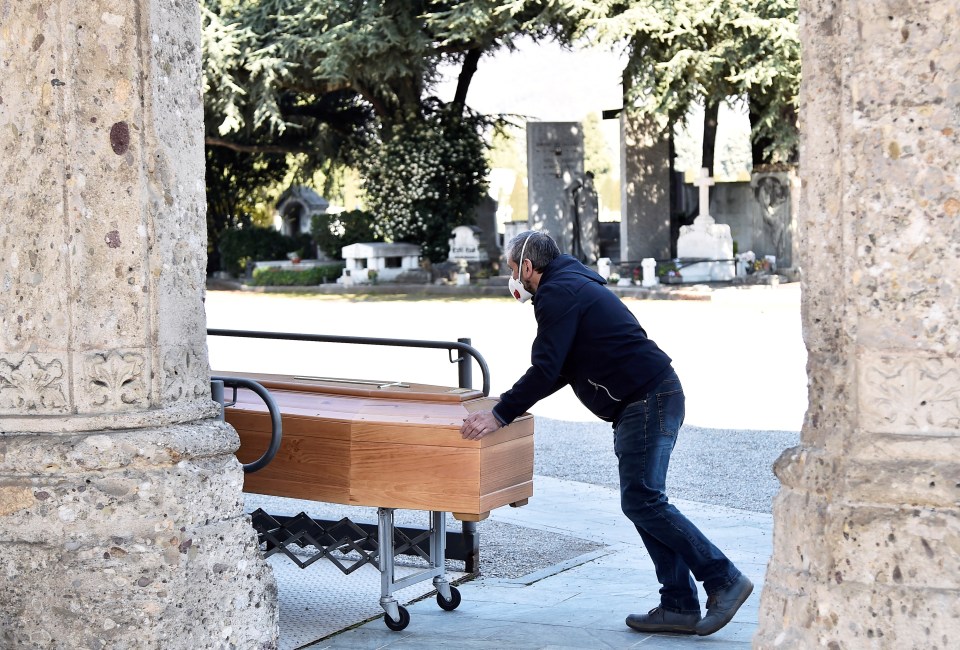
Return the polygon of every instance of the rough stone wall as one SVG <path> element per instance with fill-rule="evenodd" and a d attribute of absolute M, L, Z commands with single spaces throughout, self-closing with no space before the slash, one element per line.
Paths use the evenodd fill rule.
<path fill-rule="evenodd" d="M 255 547 L 255 537 L 240 507 L 242 472 L 232 453 L 238 443 L 234 430 L 218 421 L 209 395 L 203 299 L 206 254 L 202 104 L 200 92 L 199 4 L 180 0 L 67 0 L 40 2 L 0 1 L 0 647 L 171 648 L 272 647 L 277 635 L 275 583 Z"/>
<path fill-rule="evenodd" d="M 960 335 L 960 179 L 957 164 L 960 154 L 960 21 L 954 0 L 906 1 L 800 0 L 803 55 L 800 246 L 803 275 L 803 329 L 808 352 L 809 402 L 800 447 L 785 452 L 774 467 L 783 485 L 775 503 L 774 551 L 762 597 L 760 628 L 753 642 L 756 648 L 951 648 L 960 645 Z"/>

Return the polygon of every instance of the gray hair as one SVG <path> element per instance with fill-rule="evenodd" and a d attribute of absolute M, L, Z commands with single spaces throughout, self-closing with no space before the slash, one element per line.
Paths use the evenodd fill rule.
<path fill-rule="evenodd" d="M 507 244 L 508 259 L 519 266 L 521 262 L 520 257 L 522 251 L 523 257 L 530 260 L 534 270 L 541 273 L 550 262 L 560 255 L 560 251 L 554 240 L 544 231 L 537 231 L 529 230 L 520 233 L 513 237 Z"/>

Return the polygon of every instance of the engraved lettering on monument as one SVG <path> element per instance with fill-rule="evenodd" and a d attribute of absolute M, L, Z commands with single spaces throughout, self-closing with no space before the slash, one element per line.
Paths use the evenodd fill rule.
<path fill-rule="evenodd" d="M 484 262 L 489 259 L 486 251 L 481 242 L 481 229 L 475 226 L 458 226 L 452 230 L 452 236 L 449 241 L 449 261 L 465 260 L 469 262 Z"/>

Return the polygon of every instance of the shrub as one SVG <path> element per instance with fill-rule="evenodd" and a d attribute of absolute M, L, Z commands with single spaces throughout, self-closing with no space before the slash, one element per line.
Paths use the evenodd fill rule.
<path fill-rule="evenodd" d="M 282 269 L 274 267 L 261 267 L 254 270 L 252 284 L 259 286 L 314 286 L 329 281 L 334 281 L 342 274 L 343 264 L 330 264 L 309 267 L 302 270 Z"/>
<path fill-rule="evenodd" d="M 486 146 L 483 136 L 484 120 L 482 116 L 468 112 L 461 115 L 458 108 L 430 104 L 424 107 L 424 113 L 396 123 L 383 141 L 372 144 L 359 161 L 368 208 L 374 215 L 374 229 L 382 241 L 418 243 L 423 256 L 433 262 L 442 262 L 448 257 L 450 232 L 455 226 L 473 223 L 473 212 L 485 196 L 489 169 L 485 158 Z"/>
<path fill-rule="evenodd" d="M 253 227 L 239 230 L 228 230 L 221 235 L 219 247 L 222 267 L 233 274 L 242 275 L 249 261 L 286 259 L 289 252 L 297 252 L 301 258 L 314 258 L 310 237 L 304 234 L 292 237 L 286 236 L 274 229 Z"/>

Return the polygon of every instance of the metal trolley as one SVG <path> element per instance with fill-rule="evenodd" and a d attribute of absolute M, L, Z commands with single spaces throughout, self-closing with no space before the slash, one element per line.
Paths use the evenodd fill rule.
<path fill-rule="evenodd" d="M 314 520 L 304 512 L 292 517 L 267 514 L 261 508 L 250 514 L 264 558 L 281 553 L 303 569 L 324 557 L 348 575 L 367 563 L 375 566 L 381 574 L 381 592 L 379 603 L 384 611 L 384 622 L 389 629 L 396 631 L 404 630 L 410 622 L 410 613 L 394 597 L 394 591 L 431 579 L 437 593 L 437 603 L 443 610 L 452 611 L 460 605 L 461 594 L 446 577 L 445 559 L 462 559 L 469 574 L 478 569 L 479 543 L 475 522 L 463 522 L 462 534 L 447 533 L 445 512 L 429 512 L 430 520 L 425 529 L 397 527 L 394 520 L 395 509 L 380 507 L 376 525 L 356 523 L 345 517 L 337 521 Z M 473 383 L 469 356 L 476 359 L 483 373 L 483 395 L 489 395 L 489 372 L 486 362 L 470 344 L 470 339 L 446 342 L 369 338 L 209 329 L 208 336 L 222 336 L 446 349 L 462 353 L 449 361 L 458 364 L 460 388 L 469 388 Z M 254 472 L 266 466 L 279 450 L 282 439 L 281 411 L 267 389 L 257 382 L 246 378 L 215 376 L 210 378 L 213 398 L 223 406 L 220 412 L 236 403 L 237 391 L 242 388 L 252 391 L 264 401 L 270 414 L 272 434 L 268 449 L 260 458 L 243 466 L 244 472 Z M 396 575 L 395 557 L 399 555 L 417 556 L 427 563 L 427 568 L 400 578 Z M 448 555 L 448 544 L 451 540 L 457 552 Z M 226 400 L 225 388 L 232 389 L 232 399 Z"/>

